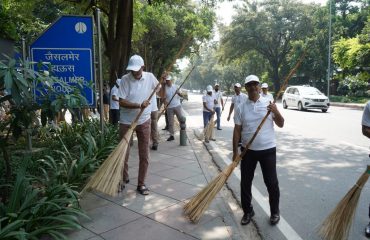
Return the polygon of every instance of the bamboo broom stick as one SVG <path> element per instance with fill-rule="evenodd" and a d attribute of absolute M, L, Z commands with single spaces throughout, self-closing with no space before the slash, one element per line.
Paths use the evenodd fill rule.
<path fill-rule="evenodd" d="M 268 111 L 257 128 L 255 133 L 246 145 L 242 153 L 236 157 L 230 165 L 224 170 L 213 180 L 196 195 L 188 202 L 184 205 L 184 213 L 189 217 L 190 221 L 194 222 L 198 222 L 198 221 L 211 202 L 224 185 L 230 175 L 239 163 L 242 160 L 248 149 L 254 140 L 270 113 L 270 111 Z M 289 80 L 293 75 L 301 64 L 305 56 L 306 52 L 304 50 L 302 54 L 293 68 L 289 73 L 277 94 L 276 94 L 274 102 L 276 101 L 287 85 Z"/>
<path fill-rule="evenodd" d="M 327 217 L 323 222 L 321 227 L 319 230 L 319 235 L 325 240 L 344 240 L 348 239 L 349 231 L 353 221 L 354 216 L 358 203 L 361 192 L 363 187 L 367 181 L 370 175 L 370 165 L 368 165 L 366 170 L 359 178 L 356 183 L 340 201 L 337 205 Z"/>
<path fill-rule="evenodd" d="M 87 190 L 93 189 L 112 196 L 116 196 L 118 192 L 119 184 L 122 177 L 122 169 L 127 151 L 128 145 L 134 130 L 136 128 L 138 120 L 142 114 L 145 108 L 141 108 L 128 130 L 122 139 L 117 146 L 95 173 L 94 173 L 80 193 L 82 196 Z M 190 42 L 191 38 L 188 38 L 184 43 L 175 57 L 168 68 L 171 69 L 175 62 L 183 51 L 188 43 Z M 147 99 L 149 102 L 153 96 L 161 85 L 162 79 L 161 79 L 150 95 Z"/>

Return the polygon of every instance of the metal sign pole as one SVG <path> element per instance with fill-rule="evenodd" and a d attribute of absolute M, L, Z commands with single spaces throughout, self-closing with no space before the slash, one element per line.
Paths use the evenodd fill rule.
<path fill-rule="evenodd" d="M 102 135 L 103 137 L 104 135 L 104 120 L 103 116 L 104 112 L 103 99 L 103 81 L 102 62 L 102 58 L 101 39 L 101 35 L 100 16 L 100 10 L 101 9 L 97 8 L 97 26 L 98 32 L 97 30 L 98 36 L 98 57 L 99 67 L 98 65 L 99 71 L 99 88 L 100 116 L 100 124 Z"/>

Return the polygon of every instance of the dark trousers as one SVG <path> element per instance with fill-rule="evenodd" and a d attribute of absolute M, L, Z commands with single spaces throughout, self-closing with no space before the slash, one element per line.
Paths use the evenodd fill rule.
<path fill-rule="evenodd" d="M 111 124 L 116 125 L 118 124 L 120 117 L 120 110 L 118 109 L 110 109 L 110 110 L 109 114 L 110 112 L 109 119 Z"/>
<path fill-rule="evenodd" d="M 216 107 L 215 110 L 217 118 L 217 122 L 216 120 L 217 124 L 217 129 L 220 129 L 220 122 L 221 118 L 220 120 L 221 114 L 221 108 L 220 107 Z"/>
<path fill-rule="evenodd" d="M 269 194 L 270 212 L 272 214 L 279 214 L 279 199 L 280 195 L 279 186 L 276 169 L 276 148 L 274 148 L 258 151 L 248 150 L 241 162 L 241 198 L 242 206 L 244 213 L 249 213 L 254 209 L 251 203 L 252 199 L 252 183 L 257 162 L 259 162 L 262 170 L 263 178 Z"/>

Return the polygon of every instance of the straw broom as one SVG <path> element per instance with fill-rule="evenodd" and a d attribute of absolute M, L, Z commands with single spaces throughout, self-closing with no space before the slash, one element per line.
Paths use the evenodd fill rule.
<path fill-rule="evenodd" d="M 217 194 L 222 188 L 232 172 L 243 158 L 252 143 L 269 115 L 271 111 L 268 111 L 257 128 L 255 133 L 246 145 L 242 153 L 236 157 L 230 165 L 225 169 L 214 179 L 197 194 L 188 202 L 184 205 L 184 213 L 189 217 L 190 221 L 196 223 L 200 218 L 204 212 L 208 207 Z M 298 68 L 305 57 L 306 51 L 304 51 L 294 67 L 285 79 L 279 91 L 276 95 L 275 102 L 278 98 L 285 88 L 289 80 L 293 75 Z"/>
<path fill-rule="evenodd" d="M 359 198 L 363 187 L 367 181 L 370 175 L 370 165 L 368 165 L 366 170 L 360 177 L 355 184 L 341 200 L 333 210 L 323 222 L 319 232 L 323 239 L 328 240 L 344 240 L 348 239 L 349 231 L 352 224 L 356 208 L 357 208 Z"/>
<path fill-rule="evenodd" d="M 214 114 L 212 114 L 212 116 L 210 120 L 204 129 L 204 134 L 203 132 L 204 140 L 208 140 L 211 139 L 211 138 L 213 134 L 215 123 L 214 118 Z"/>
<path fill-rule="evenodd" d="M 91 189 L 94 189 L 98 191 L 112 196 L 116 196 L 118 192 L 119 188 L 119 184 L 122 177 L 122 168 L 124 163 L 123 159 L 125 158 L 132 134 L 137 125 L 138 120 L 142 114 L 145 108 L 142 108 L 134 120 L 126 133 L 115 149 L 113 151 L 99 168 L 92 176 L 86 185 L 79 194 L 82 195 L 87 191 Z M 173 61 L 169 66 L 169 70 L 172 67 L 176 60 L 179 56 L 184 50 L 187 44 L 192 39 L 188 38 L 184 43 L 175 57 Z M 163 79 L 161 80 L 154 89 L 148 99 L 149 101 L 153 96 L 162 83 Z"/>

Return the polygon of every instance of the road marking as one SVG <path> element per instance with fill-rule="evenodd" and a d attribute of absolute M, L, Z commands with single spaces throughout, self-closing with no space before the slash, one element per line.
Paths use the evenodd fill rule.
<path fill-rule="evenodd" d="M 369 148 L 364 147 L 353 144 L 348 142 L 342 141 L 340 142 L 347 145 L 348 145 L 352 147 L 359 148 L 360 149 L 369 151 Z"/>
<path fill-rule="evenodd" d="M 302 239 L 298 234 L 288 223 L 281 215 L 280 218 L 280 222 L 276 226 L 286 238 L 287 239 L 289 239 L 302 240 Z M 252 185 L 252 193 L 253 197 L 260 206 L 269 217 L 270 214 L 270 209 L 268 199 L 262 195 L 258 189 Z M 213 150 L 217 152 L 224 162 L 228 165 L 232 163 L 232 161 L 224 154 L 220 151 L 216 143 L 212 142 L 210 142 L 211 147 L 212 146 Z M 241 180 L 240 173 L 240 171 L 236 172 L 231 173 L 240 180 Z"/>

